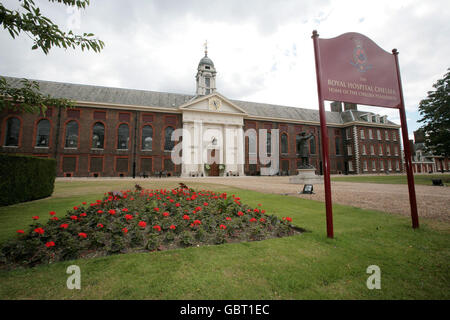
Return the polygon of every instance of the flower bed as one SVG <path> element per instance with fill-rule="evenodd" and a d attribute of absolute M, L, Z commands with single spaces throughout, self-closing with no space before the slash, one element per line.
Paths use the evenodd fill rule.
<path fill-rule="evenodd" d="M 1 249 L 0 260 L 2 264 L 18 264 L 32 266 L 38 264 L 80 258 L 130 252 L 161 250 L 184 247 L 233 242 L 261 240 L 269 238 L 287 236 L 299 233 L 301 229 L 292 226 L 290 216 L 279 219 L 275 216 L 266 214 L 260 203 L 256 209 L 241 203 L 240 197 L 209 191 L 196 191 L 185 187 L 168 190 L 143 190 L 137 185 L 135 191 L 108 192 L 103 199 L 90 204 L 84 203 L 68 211 L 65 217 L 57 218 L 54 212 L 50 212 L 51 218 L 45 225 L 41 224 L 38 216 L 34 216 L 30 231 L 17 230 L 18 237 L 7 242 Z"/>

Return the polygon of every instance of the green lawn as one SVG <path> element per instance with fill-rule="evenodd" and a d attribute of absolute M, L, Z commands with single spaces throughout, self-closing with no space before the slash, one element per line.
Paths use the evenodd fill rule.
<path fill-rule="evenodd" d="M 370 183 L 393 184 L 407 184 L 407 179 L 406 175 L 391 175 L 369 176 L 360 175 L 356 176 L 350 176 L 346 176 L 332 177 L 331 181 L 344 182 L 351 182 Z M 421 175 L 414 175 L 415 184 L 424 185 L 432 185 L 432 179 L 442 179 L 444 184 L 450 184 L 450 174 L 425 174 Z"/>
<path fill-rule="evenodd" d="M 413 230 L 410 226 L 410 220 L 400 216 L 339 205 L 334 206 L 335 239 L 326 239 L 324 204 L 310 200 L 229 188 L 217 185 L 191 184 L 197 188 L 206 187 L 239 195 L 243 202 L 254 205 L 261 202 L 268 213 L 293 217 L 293 223 L 310 231 L 297 236 L 254 242 L 192 248 L 158 252 L 121 255 L 64 262 L 11 271 L 0 270 L 0 299 L 450 299 L 450 224 L 441 225 L 439 229 L 434 229 L 432 221 L 421 220 L 421 229 Z M 14 231 L 27 225 L 33 215 L 48 216 L 48 211 L 53 210 L 63 216 L 65 208 L 70 208 L 84 200 L 91 201 L 101 197 L 106 190 L 119 189 L 123 182 L 102 182 L 57 182 L 55 194 L 52 198 L 0 208 L 0 241 L 15 236 Z M 66 268 L 73 263 L 81 267 L 81 290 L 67 290 L 66 285 Z M 370 265 L 378 265 L 381 269 L 381 290 L 368 290 L 366 286 L 366 268 Z M 176 183 L 160 182 L 158 187 L 174 187 Z M 133 185 L 127 181 L 125 189 Z M 150 181 L 142 185 L 150 188 Z"/>

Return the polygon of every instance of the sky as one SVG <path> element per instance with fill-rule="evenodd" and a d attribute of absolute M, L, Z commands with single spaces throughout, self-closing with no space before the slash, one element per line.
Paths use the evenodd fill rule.
<path fill-rule="evenodd" d="M 398 51 L 410 140 L 413 131 L 420 127 L 418 107 L 420 101 L 425 98 L 435 82 L 443 77 L 450 65 L 450 3 L 446 0 L 419 1 L 411 0 L 348 1 L 344 0 L 231 0 L 223 1 L 207 0 L 135 0 L 131 1 L 109 0 L 91 0 L 86 10 L 78 10 L 44 0 L 35 0 L 41 11 L 64 30 L 73 30 L 75 34 L 93 33 L 107 45 L 100 53 L 69 49 L 53 48 L 47 56 L 40 50 L 31 50 L 33 42 L 25 33 L 13 40 L 7 31 L 0 29 L 0 75 L 43 80 L 189 94 L 195 94 L 195 79 L 198 63 L 204 55 L 204 42 L 208 40 L 208 55 L 213 61 L 217 71 L 216 82 L 217 91 L 229 99 L 267 103 L 318 110 L 318 104 L 312 31 L 317 30 L 321 38 L 333 38 L 347 32 L 356 32 L 364 34 L 389 53 L 395 47 Z M 365 110 L 388 116 L 389 120 L 400 124 L 398 110 L 358 105 L 359 110 Z M 19 0 L 2 0 L 3 5 L 10 9 L 19 9 Z"/>

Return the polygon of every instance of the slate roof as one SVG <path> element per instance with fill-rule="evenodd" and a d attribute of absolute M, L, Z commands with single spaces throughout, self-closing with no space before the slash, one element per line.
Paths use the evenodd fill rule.
<path fill-rule="evenodd" d="M 195 98 L 195 95 L 191 95 L 152 91 L 87 85 L 38 80 L 33 80 L 38 82 L 42 93 L 47 94 L 59 98 L 65 98 L 77 101 L 87 102 L 119 104 L 135 106 L 144 106 L 164 108 L 175 111 L 180 106 Z M 245 111 L 251 116 L 305 121 L 320 122 L 318 110 L 252 102 L 235 100 L 229 100 Z M 346 111 L 341 113 L 326 111 L 327 123 L 332 124 L 342 124 L 356 120 L 363 121 L 359 116 L 369 112 L 351 111 Z M 3 77 L 13 86 L 21 86 L 20 82 L 22 78 L 8 77 Z M 388 124 L 397 125 L 389 121 Z"/>

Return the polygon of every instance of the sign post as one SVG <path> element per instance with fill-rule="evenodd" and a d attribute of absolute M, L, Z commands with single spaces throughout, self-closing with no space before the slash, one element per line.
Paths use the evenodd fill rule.
<path fill-rule="evenodd" d="M 327 227 L 327 236 L 333 239 L 333 227 L 330 176 L 330 164 L 328 148 L 328 134 L 326 124 L 326 116 L 324 106 L 324 100 L 337 101 L 399 109 L 400 113 L 401 125 L 405 155 L 405 162 L 407 174 L 413 228 L 419 227 L 413 174 L 404 103 L 397 53 L 395 48 L 391 54 L 378 46 L 375 42 L 360 33 L 346 33 L 332 39 L 319 39 L 318 32 L 314 30 L 312 36 L 314 47 L 320 118 L 324 169 L 324 179 Z"/>

